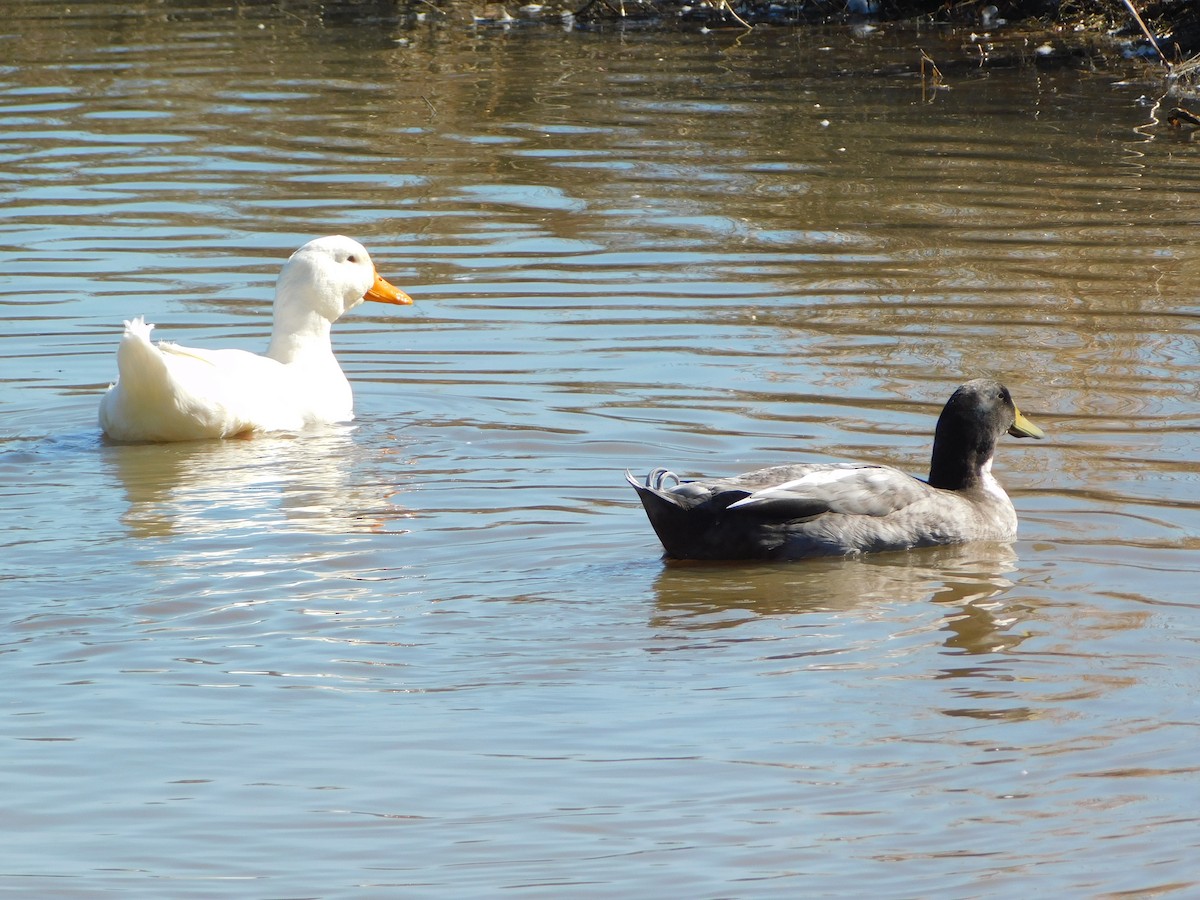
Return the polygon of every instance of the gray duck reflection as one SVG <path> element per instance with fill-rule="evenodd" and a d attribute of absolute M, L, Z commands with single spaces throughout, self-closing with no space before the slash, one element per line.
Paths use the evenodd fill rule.
<path fill-rule="evenodd" d="M 943 645 L 962 653 L 985 654 L 1013 646 L 1021 639 L 1009 632 L 1014 619 L 994 602 L 1015 584 L 1009 576 L 1017 569 L 1019 560 L 1011 544 L 1003 542 L 978 542 L 970 544 L 930 548 L 858 558 L 820 558 L 797 564 L 698 563 L 678 561 L 665 564 L 655 581 L 656 607 L 653 625 L 680 630 L 734 628 L 751 617 L 865 611 L 884 603 L 935 601 L 946 610 L 943 627 L 947 635 Z"/>
<path fill-rule="evenodd" d="M 193 536 L 230 530 L 234 521 L 264 530 L 323 532 L 328 533 L 373 529 L 380 524 L 371 512 L 383 507 L 382 488 L 365 485 L 362 478 L 350 478 L 357 456 L 367 452 L 353 442 L 349 425 L 297 436 L 264 436 L 218 442 L 204 441 L 157 444 L 112 445 L 105 449 L 105 459 L 124 488 L 128 507 L 121 519 L 133 537 L 163 537 L 178 534 Z"/>

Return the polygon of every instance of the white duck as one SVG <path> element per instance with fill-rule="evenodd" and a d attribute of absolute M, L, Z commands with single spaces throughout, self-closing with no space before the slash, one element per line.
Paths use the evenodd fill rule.
<path fill-rule="evenodd" d="M 229 437 L 250 432 L 295 431 L 312 424 L 347 421 L 353 418 L 352 389 L 331 349 L 330 325 L 365 299 L 394 304 L 411 304 L 411 298 L 379 276 L 364 246 L 342 235 L 312 240 L 293 253 L 282 269 L 276 285 L 272 338 L 265 356 L 237 349 L 203 350 L 149 340 L 152 327 L 141 317 L 128 321 L 117 354 L 119 377 L 102 398 L 99 413 L 100 426 L 109 437 L 123 441 L 171 441 Z"/>

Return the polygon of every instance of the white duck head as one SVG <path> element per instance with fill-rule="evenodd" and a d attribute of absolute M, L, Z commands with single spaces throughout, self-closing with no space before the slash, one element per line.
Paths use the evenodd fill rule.
<path fill-rule="evenodd" d="M 379 276 L 367 251 L 359 242 L 345 236 L 335 235 L 312 240 L 295 251 L 282 268 L 276 286 L 273 333 L 267 355 L 283 363 L 292 363 L 300 356 L 315 352 L 332 353 L 329 338 L 331 324 L 365 300 L 395 304 L 412 304 L 411 298 Z"/>

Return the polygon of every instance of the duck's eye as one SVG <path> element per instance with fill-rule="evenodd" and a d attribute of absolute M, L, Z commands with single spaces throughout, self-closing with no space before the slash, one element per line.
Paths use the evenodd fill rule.
<path fill-rule="evenodd" d="M 352 254 L 347 257 L 347 261 L 351 263 L 358 264 L 359 260 L 356 254 Z"/>

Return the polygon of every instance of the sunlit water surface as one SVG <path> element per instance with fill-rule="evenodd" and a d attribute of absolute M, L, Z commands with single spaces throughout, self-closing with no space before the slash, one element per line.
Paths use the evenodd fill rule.
<path fill-rule="evenodd" d="M 1200 143 L 1160 125 L 1154 85 L 1018 34 L 766 29 L 744 34 L 474 27 L 463 17 L 408 26 L 255 6 L 33 4 L 12 9 L 0 52 L 0 493 L 3 497 L 0 891 L 39 897 L 557 896 L 659 897 L 1092 895 L 1200 891 L 1197 434 Z M 668 565 L 621 473 L 666 464 L 683 473 L 727 474 L 775 462 L 862 458 L 924 472 L 935 414 L 959 381 L 998 376 L 1050 440 L 1002 443 L 996 466 L 1022 517 L 1017 543 L 786 565 Z M 417 297 L 412 309 L 359 309 L 336 326 L 336 348 L 356 388 L 357 422 L 312 434 L 166 446 L 109 444 L 94 421 L 123 319 L 144 313 L 164 338 L 208 346 L 264 347 L 273 280 L 284 257 L 307 238 L 335 231 L 361 238 L 385 275 Z M 920 51 L 938 62 L 948 90 L 920 78 Z"/>

